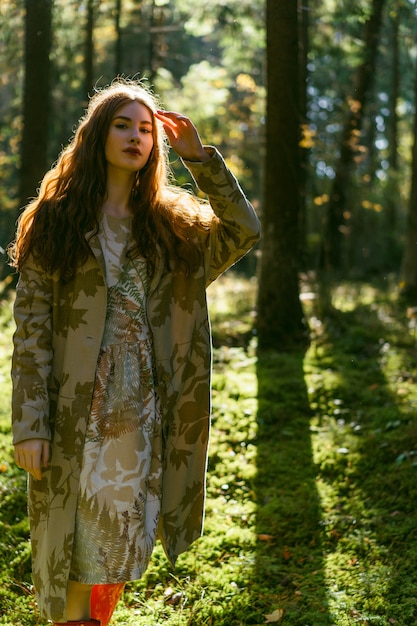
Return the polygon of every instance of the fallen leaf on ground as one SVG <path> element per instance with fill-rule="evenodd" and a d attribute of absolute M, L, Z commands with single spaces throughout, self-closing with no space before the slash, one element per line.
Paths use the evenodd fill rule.
<path fill-rule="evenodd" d="M 169 587 L 165 589 L 164 593 L 164 597 L 167 598 L 171 597 L 175 592 L 175 590 L 171 587 Z"/>
<path fill-rule="evenodd" d="M 284 614 L 284 610 L 280 608 L 278 608 L 271 614 L 269 614 L 265 615 L 266 621 L 265 623 L 273 623 L 277 622 L 281 620 Z"/>
<path fill-rule="evenodd" d="M 165 604 L 176 605 L 183 601 L 185 596 L 182 592 L 175 592 L 175 590 L 171 587 L 165 588 L 164 595 Z"/>

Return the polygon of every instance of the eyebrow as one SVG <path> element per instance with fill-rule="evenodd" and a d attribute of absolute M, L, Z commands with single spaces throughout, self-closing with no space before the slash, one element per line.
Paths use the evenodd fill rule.
<path fill-rule="evenodd" d="M 113 119 L 113 120 L 120 119 L 130 122 L 132 122 L 132 118 L 131 118 L 127 116 L 120 115 L 116 115 Z M 145 124 L 151 126 L 153 126 L 152 122 L 147 120 L 143 120 L 139 123 L 141 124 Z"/>

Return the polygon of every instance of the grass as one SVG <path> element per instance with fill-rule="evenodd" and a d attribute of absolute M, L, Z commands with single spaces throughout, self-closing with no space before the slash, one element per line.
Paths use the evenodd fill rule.
<path fill-rule="evenodd" d="M 172 572 L 158 544 L 149 569 L 141 581 L 129 584 L 111 623 L 142 626 L 205 626 L 236 626 L 275 623 L 291 626 L 359 625 L 412 626 L 417 623 L 417 418 L 417 348 L 413 318 L 409 320 L 395 297 L 395 290 L 368 285 L 342 285 L 333 294 L 334 312 L 328 319 L 318 319 L 314 301 L 304 303 L 312 332 L 312 343 L 307 352 L 284 354 L 272 352 L 256 357 L 256 339 L 253 328 L 256 285 L 229 274 L 212 286 L 210 294 L 215 351 L 213 385 L 213 424 L 210 452 L 205 533 L 180 560 Z M 10 301 L 2 302 L 0 353 L 0 624 L 18 626 L 45 625 L 36 613 L 30 586 L 30 548 L 26 515 L 24 474 L 12 464 L 9 422 Z"/>

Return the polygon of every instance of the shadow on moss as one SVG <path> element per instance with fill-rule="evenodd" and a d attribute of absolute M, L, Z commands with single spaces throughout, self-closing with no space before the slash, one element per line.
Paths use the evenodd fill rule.
<path fill-rule="evenodd" d="M 305 383 L 304 366 L 304 352 L 281 353 L 259 353 L 257 370 L 258 384 L 258 431 L 257 478 L 256 482 L 258 547 L 257 552 L 257 582 L 261 593 L 269 589 L 267 613 L 272 615 L 275 610 L 282 611 L 285 624 L 292 625 L 313 624 L 319 626 L 332 623 L 328 614 L 325 577 L 323 567 L 320 524 L 321 520 L 321 509 L 315 481 L 315 469 L 312 452 L 310 425 L 311 412 Z"/>

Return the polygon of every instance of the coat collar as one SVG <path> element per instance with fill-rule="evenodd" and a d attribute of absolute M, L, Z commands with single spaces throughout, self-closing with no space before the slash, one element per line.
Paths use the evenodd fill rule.
<path fill-rule="evenodd" d="M 90 230 L 85 235 L 87 241 L 97 261 L 104 276 L 106 276 L 106 272 L 105 261 L 102 248 L 98 234 L 95 230 Z M 155 291 L 161 279 L 164 267 L 163 255 L 159 245 L 157 247 L 155 269 L 150 286 L 150 293 Z"/>

